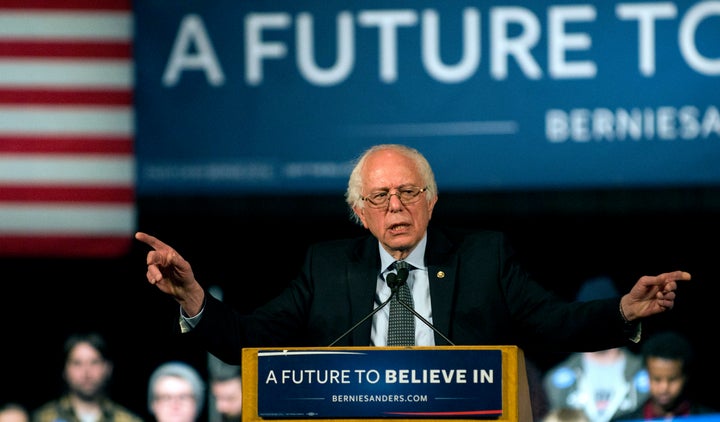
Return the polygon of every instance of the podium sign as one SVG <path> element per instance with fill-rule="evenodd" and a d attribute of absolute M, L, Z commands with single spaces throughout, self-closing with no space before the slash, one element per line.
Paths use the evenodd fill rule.
<path fill-rule="evenodd" d="M 246 348 L 242 349 L 243 422 L 302 422 L 335 421 L 358 422 L 389 420 L 396 422 L 409 422 L 422 420 L 465 421 L 482 419 L 497 422 L 531 422 L 533 418 L 523 350 L 515 346 L 496 346 L 331 347 L 319 348 Z"/>
<path fill-rule="evenodd" d="M 444 419 L 466 417 L 478 419 L 498 419 L 502 414 L 502 355 L 500 350 L 381 349 L 349 350 L 324 348 L 301 350 L 258 350 L 257 357 L 258 416 L 265 418 L 418 418 Z"/>

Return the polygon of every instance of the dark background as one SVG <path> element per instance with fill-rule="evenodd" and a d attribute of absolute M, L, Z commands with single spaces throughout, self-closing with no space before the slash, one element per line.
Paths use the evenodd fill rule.
<path fill-rule="evenodd" d="M 647 334 L 664 327 L 680 329 L 692 340 L 700 360 L 695 389 L 708 404 L 718 403 L 714 389 L 720 370 L 714 358 L 719 289 L 715 276 L 720 230 L 717 223 L 720 212 L 720 188 L 586 191 L 494 192 L 482 193 L 444 192 L 440 186 L 440 199 L 430 223 L 506 231 L 528 268 L 545 286 L 572 300 L 582 280 L 599 275 L 610 276 L 624 294 L 640 276 L 681 269 L 692 273 L 693 280 L 680 286 L 674 311 L 646 320 L 643 331 Z M 94 328 L 106 335 L 114 351 L 115 371 L 110 393 L 121 403 L 149 419 L 146 405 L 147 379 L 157 364 L 170 359 L 188 360 L 206 375 L 207 354 L 172 334 L 178 315 L 178 306 L 144 279 L 146 246 L 136 241 L 128 255 L 112 259 L 39 259 L 4 257 L 0 261 L 4 276 L 2 319 L 2 360 L 0 364 L 0 398 L 19 401 L 31 409 L 59 395 L 62 385 L 62 344 L 68 333 Z M 361 234 L 365 230 L 351 222 L 341 193 L 331 196 L 162 197 L 138 199 L 138 227 L 176 248 L 192 264 L 196 277 L 205 287 L 220 286 L 225 301 L 247 311 L 274 295 L 297 273 L 309 243 Z M 543 371 L 561 360 L 565 354 L 527 356 Z"/>

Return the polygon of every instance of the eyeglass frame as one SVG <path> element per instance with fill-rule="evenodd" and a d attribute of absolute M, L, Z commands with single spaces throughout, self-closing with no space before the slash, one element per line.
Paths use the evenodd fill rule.
<path fill-rule="evenodd" d="M 194 393 L 185 393 L 173 394 L 165 393 L 161 393 L 153 396 L 153 400 L 160 403 L 181 402 L 181 403 L 198 402 Z"/>
<path fill-rule="evenodd" d="M 404 185 L 397 188 L 395 193 L 390 193 L 389 189 L 386 191 L 380 190 L 373 192 L 366 196 L 361 196 L 361 200 L 368 203 L 368 207 L 375 209 L 381 209 L 389 207 L 390 199 L 393 196 L 397 196 L 399 201 L 405 206 L 416 203 L 419 199 L 420 194 L 428 191 L 428 186 L 421 188 L 414 185 Z M 403 200 L 401 196 L 402 192 L 402 189 L 410 189 L 408 188 L 418 189 L 417 193 L 408 200 Z M 382 204 L 377 204 L 369 197 L 383 193 L 386 193 L 387 200 Z"/>

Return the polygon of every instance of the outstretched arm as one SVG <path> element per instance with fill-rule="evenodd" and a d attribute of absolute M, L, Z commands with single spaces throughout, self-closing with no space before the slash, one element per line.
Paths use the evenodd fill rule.
<path fill-rule="evenodd" d="M 146 276 L 149 282 L 165 293 L 170 295 L 179 303 L 186 314 L 191 317 L 197 315 L 202 309 L 205 294 L 202 287 L 195 278 L 190 264 L 176 250 L 153 236 L 142 232 L 136 232 L 135 238 L 153 248 L 148 252 L 146 261 L 147 265 L 147 271 Z"/>
<path fill-rule="evenodd" d="M 691 280 L 691 275 L 683 271 L 675 271 L 673 272 L 665 273 L 655 276 L 643 276 L 637 281 L 630 291 L 621 298 L 620 306 L 620 310 L 624 318 L 628 321 L 632 321 L 639 318 L 643 318 L 657 314 L 673 308 L 676 295 L 677 281 Z"/>

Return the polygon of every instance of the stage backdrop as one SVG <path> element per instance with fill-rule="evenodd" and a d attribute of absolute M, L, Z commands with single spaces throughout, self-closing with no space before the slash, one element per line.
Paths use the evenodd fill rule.
<path fill-rule="evenodd" d="M 575 188 L 696 187 L 720 183 L 720 112 L 720 1 L 604 2 L 532 1 L 412 1 L 366 0 L 361 2 L 244 0 L 188 1 L 134 1 L 135 28 L 137 192 L 141 195 L 270 193 L 279 194 L 343 192 L 353 157 L 375 143 L 403 143 L 419 148 L 433 164 L 441 190 L 468 191 Z"/>
<path fill-rule="evenodd" d="M 252 194 L 342 194 L 353 159 L 366 147 L 381 142 L 402 142 L 416 147 L 430 157 L 442 192 L 510 192 L 516 190 L 715 187 L 719 185 L 720 1 L 634 2 L 591 3 L 532 1 L 503 2 L 366 0 L 361 2 L 244 0 L 186 1 L 73 0 L 7 0 L 0 2 L 0 255 L 117 256 L 128 251 L 137 222 L 136 200 L 170 195 L 226 198 Z"/>

